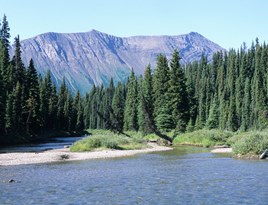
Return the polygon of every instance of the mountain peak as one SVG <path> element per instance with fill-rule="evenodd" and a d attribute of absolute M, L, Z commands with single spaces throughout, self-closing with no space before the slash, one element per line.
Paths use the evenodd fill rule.
<path fill-rule="evenodd" d="M 28 64 L 29 60 L 32 58 L 39 73 L 43 75 L 49 68 L 53 79 L 59 86 L 64 76 L 69 87 L 73 92 L 78 89 L 84 94 L 89 91 L 93 84 L 98 85 L 102 84 L 107 85 L 112 77 L 115 82 L 121 81 L 125 81 L 133 68 L 137 75 L 143 74 L 145 68 L 149 63 L 155 69 L 157 55 L 161 53 L 166 55 L 169 60 L 171 57 L 174 49 L 178 49 L 182 58 L 181 63 L 191 62 L 200 59 L 203 52 L 211 60 L 213 53 L 224 49 L 204 37 L 197 32 L 193 32 L 184 35 L 170 36 L 145 36 L 123 37 L 118 37 L 101 32 L 94 29 L 90 31 L 82 33 L 61 33 L 49 32 L 21 42 L 22 56 L 24 63 Z"/>

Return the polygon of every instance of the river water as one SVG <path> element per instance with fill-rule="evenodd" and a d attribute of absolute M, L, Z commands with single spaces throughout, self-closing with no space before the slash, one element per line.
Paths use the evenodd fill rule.
<path fill-rule="evenodd" d="M 15 204 L 21 205 L 25 204 L 29 205 L 46 204 L 99 204 L 103 205 L 108 204 L 198 204 L 251 204 L 268 205 L 268 161 L 258 161 L 236 160 L 226 155 L 212 154 L 207 149 L 191 147 L 178 147 L 171 151 L 147 154 L 142 154 L 131 157 L 111 159 L 94 160 L 71 162 L 65 162 L 35 165 L 0 166 L 0 205 Z M 14 179 L 16 183 L 8 183 L 8 179 Z"/>

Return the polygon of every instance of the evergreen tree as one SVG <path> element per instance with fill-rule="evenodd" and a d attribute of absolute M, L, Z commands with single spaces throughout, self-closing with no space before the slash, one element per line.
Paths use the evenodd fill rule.
<path fill-rule="evenodd" d="M 7 79 L 8 72 L 9 58 L 9 46 L 10 30 L 7 19 L 6 15 L 4 15 L 2 22 L 2 26 L 0 32 L 0 72 L 2 73 L 2 77 L 5 81 Z M 4 81 L 3 86 L 6 87 L 6 85 Z M 0 25 L 1 27 L 1 23 Z M 4 97 L 5 99 L 5 96 Z"/>
<path fill-rule="evenodd" d="M 15 54 L 14 54 L 12 62 L 15 68 L 16 75 L 16 79 L 23 87 L 25 83 L 25 81 L 26 71 L 24 65 L 22 61 L 21 54 L 21 46 L 19 38 L 19 36 L 15 37 Z"/>
<path fill-rule="evenodd" d="M 172 115 L 174 120 L 175 120 L 174 124 L 177 125 L 177 131 L 182 132 L 186 130 L 187 123 L 189 119 L 189 103 L 185 77 L 181 66 L 179 62 L 180 58 L 177 50 L 175 50 L 172 57 L 170 64 L 170 75 L 168 91 L 167 95 L 168 97 L 168 105 L 171 109 Z"/>
<path fill-rule="evenodd" d="M 138 105 L 137 96 L 138 98 L 137 91 L 137 80 L 133 71 L 134 70 L 132 70 L 127 87 L 127 92 L 125 104 L 124 115 L 124 129 L 127 130 L 132 130 L 137 131 L 138 129 L 138 122 L 137 109 Z"/>
<path fill-rule="evenodd" d="M 34 66 L 33 61 L 31 58 L 27 72 L 27 76 L 26 80 L 27 86 L 26 88 L 28 92 L 28 94 L 26 102 L 27 114 L 28 112 L 27 121 L 27 132 L 30 133 L 35 133 L 37 132 L 39 127 L 38 123 L 39 109 L 40 105 L 39 90 L 39 86 L 37 72 Z"/>
<path fill-rule="evenodd" d="M 166 56 L 165 56 L 161 54 L 157 57 L 157 65 L 154 76 L 153 77 L 153 89 L 154 109 L 154 114 L 155 118 L 160 112 L 160 110 L 165 104 L 166 93 L 168 92 L 169 83 L 168 85 L 169 77 L 169 71 L 168 62 Z"/>
<path fill-rule="evenodd" d="M 137 111 L 138 125 L 139 131 L 144 134 L 145 134 L 145 123 L 143 109 L 144 105 L 143 107 L 143 88 L 142 90 L 143 83 L 143 79 L 141 75 L 139 78 L 139 79 L 137 87 L 138 98 L 137 99 L 138 103 L 137 101 Z"/>
<path fill-rule="evenodd" d="M 160 109 L 156 118 L 156 124 L 158 129 L 162 131 L 169 131 L 174 128 L 175 124 L 174 123 L 174 118 L 172 116 L 170 107 L 168 107 L 168 102 L 164 103 Z"/>
<path fill-rule="evenodd" d="M 217 108 L 218 103 L 216 98 L 215 96 L 212 103 L 211 103 L 208 119 L 206 123 L 206 127 L 209 129 L 214 129 L 218 128 L 219 119 L 217 118 L 219 118 L 218 113 L 218 106 Z"/>
<path fill-rule="evenodd" d="M 250 126 L 250 104 L 251 100 L 250 89 L 250 82 L 249 78 L 246 78 L 245 86 L 244 91 L 244 97 L 242 103 L 243 101 L 242 110 L 242 117 L 241 130 L 244 131 L 248 130 L 248 129 Z"/>
<path fill-rule="evenodd" d="M 48 104 L 48 121 L 47 125 L 49 130 L 54 130 L 56 129 L 57 121 L 57 100 L 58 102 L 57 95 L 56 86 L 54 85 L 52 85 L 51 93 Z"/>
<path fill-rule="evenodd" d="M 11 123 L 15 126 L 11 128 L 16 132 L 14 133 L 19 133 L 19 132 L 23 131 L 23 127 L 24 127 L 23 123 L 22 114 L 23 109 L 22 104 L 22 88 L 20 83 L 18 81 L 15 89 L 14 92 L 12 111 L 12 118 L 11 118 L 13 122 Z"/>
<path fill-rule="evenodd" d="M 9 26 L 6 15 L 4 14 L 2 22 L 2 26 L 0 32 L 0 38 L 5 48 L 7 48 L 7 51 L 9 46 L 10 30 Z M 8 52 L 7 55 L 8 57 Z M 0 25 L 1 27 L 1 23 Z"/>
<path fill-rule="evenodd" d="M 67 91 L 67 95 L 66 100 L 64 103 L 64 108 L 63 113 L 65 124 L 63 128 L 65 130 L 72 131 L 72 128 L 76 126 L 73 125 L 73 107 L 72 109 L 73 100 L 71 95 L 70 92 Z M 74 117 L 77 118 L 77 116 Z"/>
<path fill-rule="evenodd" d="M 83 110 L 80 93 L 78 90 L 77 92 L 73 102 L 73 115 L 72 130 L 78 131 L 78 132 L 83 130 L 84 129 L 83 114 Z"/>
<path fill-rule="evenodd" d="M 122 132 L 123 131 L 124 121 L 124 100 L 125 102 L 124 95 L 124 86 L 120 83 L 118 83 L 117 88 L 116 86 L 114 97 L 113 95 L 112 108 L 112 112 L 113 112 L 111 116 L 112 116 L 112 121 L 114 125 L 113 127 L 115 127 L 118 131 Z"/>
<path fill-rule="evenodd" d="M 57 116 L 58 124 L 57 128 L 59 129 L 63 129 L 67 127 L 67 124 L 66 119 L 64 115 L 64 109 L 65 103 L 67 100 L 67 89 L 65 81 L 65 78 L 63 78 L 63 81 L 59 89 L 58 97 L 57 108 Z"/>
<path fill-rule="evenodd" d="M 5 130 L 6 134 L 11 134 L 13 129 L 14 127 L 15 129 L 15 119 L 12 117 L 14 117 L 13 112 L 14 112 L 13 107 L 14 97 L 13 93 L 11 94 L 9 94 L 7 98 L 5 114 Z"/>
<path fill-rule="evenodd" d="M 154 107 L 153 106 L 154 102 L 153 101 L 153 78 L 152 74 L 151 67 L 152 66 L 148 65 L 145 70 L 144 74 L 144 78 L 142 81 L 142 78 L 140 79 L 138 96 L 139 102 L 139 130 L 145 135 L 152 133 L 153 131 L 151 127 L 152 126 L 154 125 L 153 116 Z M 153 125 L 150 124 L 152 123 Z"/>
<path fill-rule="evenodd" d="M 85 126 L 84 128 L 83 115 L 83 106 L 81 98 L 80 97 L 77 103 L 77 115 L 75 127 L 75 130 L 79 132 L 83 130 L 84 130 Z"/>

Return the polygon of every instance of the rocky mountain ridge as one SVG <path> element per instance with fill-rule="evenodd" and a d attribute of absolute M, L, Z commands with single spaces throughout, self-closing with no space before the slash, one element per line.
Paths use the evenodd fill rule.
<path fill-rule="evenodd" d="M 150 63 L 154 69 L 156 62 L 156 57 L 161 53 L 165 54 L 169 60 L 175 48 L 178 49 L 182 59 L 181 63 L 191 62 L 200 59 L 203 52 L 211 60 L 213 53 L 224 49 L 196 32 L 192 32 L 188 34 L 173 36 L 146 36 L 118 37 L 94 30 L 83 33 L 54 33 L 52 32 L 39 35 L 32 38 L 21 41 L 22 59 L 27 66 L 29 61 L 32 58 L 38 71 L 44 76 L 47 69 L 51 70 L 53 80 L 59 85 L 64 77 L 68 86 L 72 91 L 79 90 L 83 94 L 89 91 L 93 84 L 98 85 L 102 84 L 107 85 L 110 79 L 113 78 L 115 82 L 126 80 L 132 68 L 137 75 L 143 74 L 145 67 Z"/>

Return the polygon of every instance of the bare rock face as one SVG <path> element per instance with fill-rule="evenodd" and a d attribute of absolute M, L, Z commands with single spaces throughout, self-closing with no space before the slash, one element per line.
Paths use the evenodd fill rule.
<path fill-rule="evenodd" d="M 161 53 L 166 55 L 169 60 L 175 48 L 178 50 L 182 59 L 181 63 L 191 62 L 199 59 L 203 53 L 211 60 L 213 53 L 224 49 L 197 33 L 193 32 L 184 35 L 172 36 L 138 36 L 123 38 L 117 37 L 93 30 L 85 33 L 72 33 L 68 34 L 58 33 L 45 33 L 29 39 L 23 40 L 21 43 L 23 61 L 27 66 L 31 58 L 32 58 L 38 71 L 43 75 L 50 69 L 54 81 L 59 86 L 64 76 L 67 84 L 72 91 L 79 90 L 83 94 L 89 91 L 93 84 L 98 85 L 102 84 L 107 85 L 112 77 L 115 82 L 126 80 L 132 68 L 137 75 L 143 74 L 145 67 L 150 63 L 153 69 L 155 67 L 157 55 Z"/>

